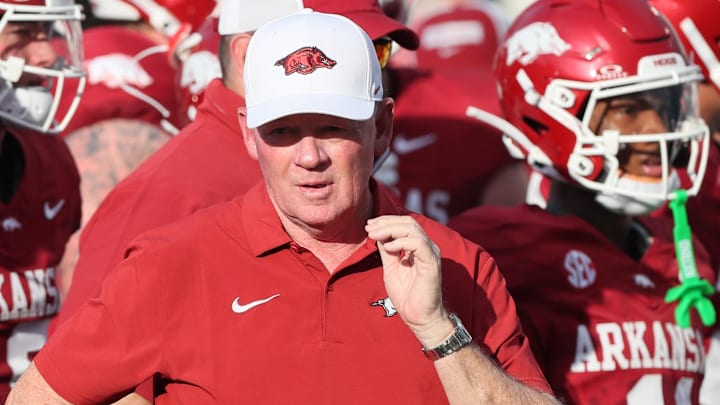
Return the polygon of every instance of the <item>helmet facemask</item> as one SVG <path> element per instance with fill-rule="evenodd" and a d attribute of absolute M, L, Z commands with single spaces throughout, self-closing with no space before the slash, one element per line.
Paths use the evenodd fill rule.
<path fill-rule="evenodd" d="M 53 6 L 0 4 L 0 31 L 11 38 L 0 55 L 0 119 L 9 124 L 44 133 L 59 133 L 64 129 L 76 110 L 85 84 L 85 76 L 82 66 L 82 34 L 80 22 L 83 18 L 81 9 L 70 1 L 55 1 Z M 32 50 L 25 50 L 25 46 L 34 46 L 38 43 L 49 45 L 46 58 L 39 62 L 33 60 Z"/>
<path fill-rule="evenodd" d="M 639 62 L 638 74 L 594 82 L 583 82 L 560 79 L 552 80 L 536 106 L 575 134 L 576 141 L 566 163 L 568 179 L 586 188 L 597 192 L 597 201 L 613 212 L 629 215 L 641 215 L 649 213 L 673 197 L 673 193 L 681 185 L 675 168 L 686 168 L 691 184 L 688 195 L 697 195 L 705 171 L 708 149 L 709 130 L 699 115 L 697 103 L 697 83 L 703 78 L 697 66 L 686 66 L 682 57 L 676 54 L 647 56 Z M 599 125 L 606 118 L 610 107 L 654 110 L 663 125 L 650 132 L 647 128 L 621 126 L 602 129 Z M 627 171 L 628 160 L 633 154 L 644 162 L 642 175 L 635 175 Z M 585 105 L 578 117 L 573 116 L 566 108 L 577 103 L 577 94 L 587 94 Z M 557 179 L 558 174 L 551 165 L 536 168 Z M 668 67 L 658 66 L 658 61 L 664 61 Z"/>

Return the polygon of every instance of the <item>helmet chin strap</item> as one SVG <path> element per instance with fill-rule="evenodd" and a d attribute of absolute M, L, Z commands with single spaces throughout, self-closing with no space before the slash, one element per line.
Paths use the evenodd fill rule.
<path fill-rule="evenodd" d="M 681 284 L 668 290 L 665 297 L 665 302 L 670 303 L 676 301 L 678 302 L 675 312 L 676 323 L 684 328 L 690 327 L 690 317 L 692 308 L 695 308 L 705 326 L 713 326 L 716 321 L 716 312 L 709 297 L 715 292 L 713 286 L 705 280 L 700 278 L 697 269 L 693 251 L 691 230 L 687 220 L 686 203 L 688 197 L 686 190 L 679 189 L 674 194 L 674 198 L 669 204 L 672 211 L 674 222 L 673 234 Z"/>

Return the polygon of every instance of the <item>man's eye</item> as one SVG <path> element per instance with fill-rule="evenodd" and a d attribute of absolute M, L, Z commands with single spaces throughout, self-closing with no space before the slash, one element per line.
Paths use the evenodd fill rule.
<path fill-rule="evenodd" d="M 279 135 L 284 134 L 288 132 L 288 129 L 286 128 L 276 128 L 270 131 L 271 136 L 272 135 Z"/>
<path fill-rule="evenodd" d="M 631 102 L 620 103 L 612 107 L 616 112 L 624 114 L 635 114 L 648 109 L 652 109 L 651 105 L 644 101 L 639 100 Z"/>
<path fill-rule="evenodd" d="M 618 104 L 618 105 L 611 106 L 610 111 L 616 114 L 632 114 L 637 111 L 637 109 L 635 105 L 631 104 Z"/>

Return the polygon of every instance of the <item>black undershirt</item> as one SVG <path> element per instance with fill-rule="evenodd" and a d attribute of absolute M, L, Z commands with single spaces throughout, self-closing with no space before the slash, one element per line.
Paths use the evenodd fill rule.
<path fill-rule="evenodd" d="M 0 199 L 3 203 L 8 204 L 16 192 L 24 173 L 25 161 L 23 151 L 21 146 L 15 137 L 9 133 L 6 133 L 4 138 L 0 147 Z"/>

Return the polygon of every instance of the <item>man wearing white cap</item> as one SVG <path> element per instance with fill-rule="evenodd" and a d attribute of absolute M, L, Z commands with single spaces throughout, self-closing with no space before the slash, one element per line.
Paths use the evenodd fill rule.
<path fill-rule="evenodd" d="M 247 106 L 240 114 L 248 154 L 259 161 L 264 179 L 245 194 L 137 239 L 128 258 L 108 278 L 99 297 L 82 306 L 36 357 L 33 368 L 17 385 L 9 404 L 58 402 L 97 403 L 110 401 L 150 376 L 158 374 L 162 389 L 156 403 L 440 404 L 445 403 L 555 403 L 522 335 L 512 301 L 490 255 L 444 226 L 396 206 L 387 189 L 371 180 L 373 162 L 386 148 L 391 136 L 393 100 L 383 97 L 380 67 L 370 39 L 358 26 L 342 16 L 306 12 L 275 20 L 259 29 L 249 44 L 244 75 Z"/>
<path fill-rule="evenodd" d="M 105 199 L 84 229 L 80 242 L 80 256 L 72 278 L 72 283 L 57 319 L 51 327 L 51 333 L 74 313 L 81 304 L 96 294 L 105 275 L 123 259 L 129 242 L 143 232 L 174 221 L 213 204 L 229 200 L 250 188 L 261 176 L 257 163 L 247 157 L 237 121 L 237 109 L 244 105 L 242 73 L 246 46 L 254 30 L 269 20 L 296 12 L 306 5 L 321 11 L 337 13 L 352 19 L 378 39 L 388 36 L 407 48 L 417 47 L 418 39 L 413 32 L 398 22 L 384 15 L 376 0 L 265 0 L 223 0 L 221 4 L 218 32 L 221 34 L 220 57 L 224 77 L 211 82 L 204 94 L 204 101 L 194 122 L 185 128 L 164 147 L 146 161 L 113 190 Z"/>
<path fill-rule="evenodd" d="M 129 175 L 110 192 L 84 228 L 80 240 L 80 254 L 72 276 L 72 282 L 58 314 L 50 327 L 50 334 L 76 312 L 80 305 L 97 294 L 103 279 L 125 256 L 128 244 L 141 233 L 183 218 L 200 209 L 229 200 L 247 190 L 262 177 L 257 163 L 247 156 L 237 120 L 237 108 L 245 105 L 242 75 L 246 46 L 253 32 L 266 22 L 301 10 L 305 5 L 323 11 L 341 14 L 353 19 L 376 39 L 391 37 L 404 47 L 415 48 L 418 44 L 417 36 L 402 24 L 386 16 L 375 0 L 222 0 L 220 4 L 218 30 L 221 37 L 219 56 L 224 77 L 212 81 L 206 90 L 195 120 Z M 149 399 L 152 389 L 152 381 L 138 391 Z M 63 279 L 69 281 L 71 277 L 64 275 Z"/>

